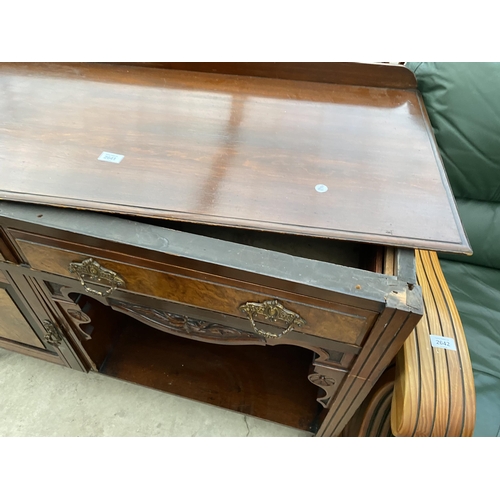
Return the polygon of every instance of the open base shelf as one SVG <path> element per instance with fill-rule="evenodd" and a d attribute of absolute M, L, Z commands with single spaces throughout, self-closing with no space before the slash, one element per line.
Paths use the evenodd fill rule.
<path fill-rule="evenodd" d="M 232 346 L 211 344 L 175 336 L 150 327 L 81 294 L 76 301 L 92 319 L 91 340 L 81 342 L 83 347 L 96 365 L 99 373 L 184 397 L 279 423 L 303 430 L 314 432 L 317 427 L 317 420 L 322 408 L 317 402 L 318 388 L 307 379 L 315 353 L 297 346 Z M 106 315 L 107 321 L 98 321 Z"/>

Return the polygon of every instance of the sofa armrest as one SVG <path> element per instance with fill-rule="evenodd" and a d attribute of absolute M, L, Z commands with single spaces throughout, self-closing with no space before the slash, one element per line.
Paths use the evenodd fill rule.
<path fill-rule="evenodd" d="M 397 436 L 472 436 L 475 422 L 475 392 L 472 368 L 465 336 L 459 315 L 435 252 L 416 250 L 417 280 L 422 289 L 424 304 L 424 315 L 396 357 L 396 371 L 392 401 L 391 416 L 392 433 Z M 436 335 L 455 339 L 456 351 L 431 346 L 430 335 Z"/>

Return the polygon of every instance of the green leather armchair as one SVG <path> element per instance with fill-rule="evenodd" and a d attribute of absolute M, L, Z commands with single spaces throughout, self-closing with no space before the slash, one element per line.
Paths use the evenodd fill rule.
<path fill-rule="evenodd" d="M 424 316 L 405 343 L 392 366 L 384 374 L 344 430 L 345 436 L 500 436 L 500 63 L 419 63 L 405 63 L 415 74 L 435 135 L 446 171 L 457 202 L 458 210 L 473 250 L 473 256 L 455 255 L 416 251 L 417 275 L 424 301 Z M 457 351 L 449 351 L 433 348 L 429 340 L 431 333 L 455 338 Z"/>
<path fill-rule="evenodd" d="M 458 210 L 473 250 L 473 256 L 439 255 L 442 269 L 461 318 L 471 358 L 476 394 L 476 423 L 473 436 L 500 436 L 500 63 L 407 63 L 407 67 L 414 72 L 430 118 L 450 183 L 457 201 Z"/>

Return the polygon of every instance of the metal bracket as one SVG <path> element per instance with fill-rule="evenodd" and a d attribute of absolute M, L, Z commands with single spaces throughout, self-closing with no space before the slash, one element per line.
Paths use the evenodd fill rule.
<path fill-rule="evenodd" d="M 42 323 L 46 332 L 44 338 L 46 342 L 50 344 L 55 346 L 59 346 L 62 342 L 63 338 L 62 334 L 55 324 L 49 320 L 43 320 Z"/>

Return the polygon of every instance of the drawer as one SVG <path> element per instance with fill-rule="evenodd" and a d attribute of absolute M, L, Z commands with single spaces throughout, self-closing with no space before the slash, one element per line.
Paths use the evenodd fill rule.
<path fill-rule="evenodd" d="M 163 255 L 161 260 L 149 260 L 138 255 L 140 249 L 136 249 L 136 255 L 129 247 L 127 254 L 45 236 L 15 231 L 13 235 L 26 260 L 33 269 L 68 278 L 79 279 L 77 273 L 83 270 L 83 277 L 77 289 L 85 294 L 84 287 L 91 295 L 93 290 L 105 295 L 109 293 L 113 287 L 110 280 L 115 280 L 117 288 L 111 292 L 115 296 L 123 290 L 130 292 L 228 315 L 238 318 L 246 318 L 254 331 L 273 336 L 285 335 L 291 330 L 323 339 L 359 346 L 377 318 L 377 312 L 334 303 L 293 293 L 259 284 L 259 276 L 254 276 L 254 282 L 237 280 L 216 274 L 213 268 L 201 270 L 199 264 L 183 267 L 173 264 L 168 255 Z M 87 268 L 78 267 L 87 261 Z"/>

